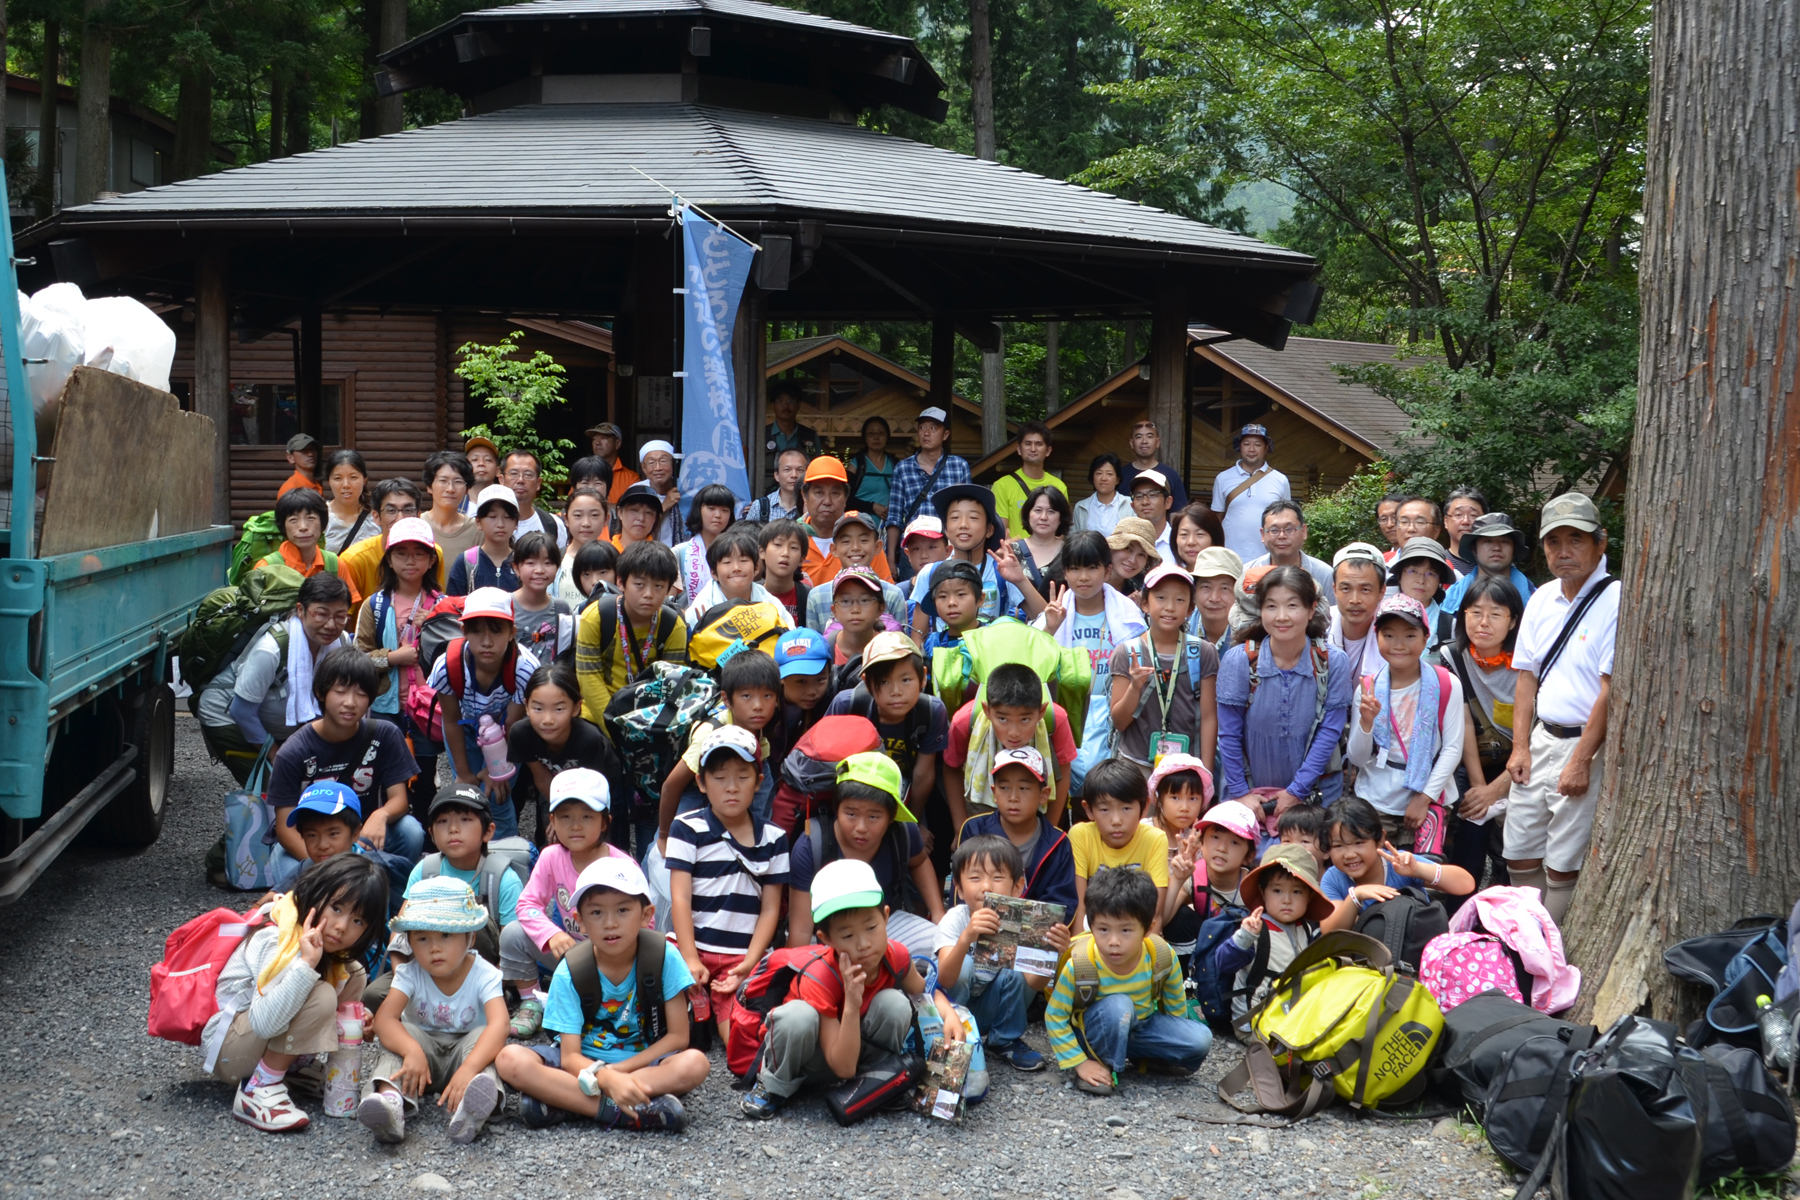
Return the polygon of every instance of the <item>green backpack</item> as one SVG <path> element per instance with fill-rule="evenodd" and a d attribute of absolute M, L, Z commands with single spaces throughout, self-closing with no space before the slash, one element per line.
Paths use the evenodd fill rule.
<path fill-rule="evenodd" d="M 1080 744 L 1092 680 L 1092 665 L 1086 650 L 1061 647 L 1051 635 L 1008 616 L 969 631 L 956 643 L 933 650 L 931 669 L 933 690 L 952 713 L 975 696 L 995 666 L 1020 662 L 1032 668 L 1043 682 L 1050 699 L 1065 708 L 1075 741 Z"/>
<path fill-rule="evenodd" d="M 227 586 L 213 590 L 201 601 L 190 623 L 177 640 L 174 649 L 179 659 L 181 678 L 197 692 L 240 656 L 259 632 L 268 625 L 285 655 L 287 630 L 282 620 L 293 611 L 303 578 L 286 564 L 273 564 L 251 571 L 241 586 Z"/>
<path fill-rule="evenodd" d="M 245 578 L 257 562 L 278 551 L 283 539 L 281 531 L 275 520 L 274 511 L 270 510 L 250 517 L 244 523 L 240 538 L 234 547 L 227 579 L 228 584 L 235 586 L 243 584 Z"/>

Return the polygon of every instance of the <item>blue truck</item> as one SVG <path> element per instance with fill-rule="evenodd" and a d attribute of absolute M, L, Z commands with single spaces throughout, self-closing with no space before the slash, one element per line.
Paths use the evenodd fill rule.
<path fill-rule="evenodd" d="M 80 834 L 107 845 L 141 849 L 157 840 L 163 824 L 174 757 L 176 699 L 168 681 L 170 649 L 204 595 L 224 584 L 234 535 L 230 526 L 212 525 L 164 536 L 94 545 L 46 557 L 36 553 L 40 467 L 55 471 L 53 455 L 42 455 L 19 342 L 20 318 L 10 215 L 0 204 L 0 245 L 6 248 L 0 291 L 0 343 L 4 359 L 0 405 L 0 439 L 11 435 L 10 505 L 0 532 L 0 906 L 13 903 Z M 211 458 L 169 457 L 150 428 L 119 438 L 144 471 L 198 471 L 209 476 L 194 486 L 210 490 Z M 173 398 L 139 383 L 122 382 L 167 405 Z M 58 492 L 51 487 L 41 519 L 49 523 Z"/>

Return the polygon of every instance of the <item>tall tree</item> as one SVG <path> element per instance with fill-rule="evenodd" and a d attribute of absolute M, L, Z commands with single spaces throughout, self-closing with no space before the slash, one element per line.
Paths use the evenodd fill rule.
<path fill-rule="evenodd" d="M 39 78 L 41 91 L 35 204 L 37 218 L 44 219 L 51 215 L 61 199 L 56 193 L 56 177 L 58 154 L 58 138 L 59 80 L 61 60 L 61 30 L 60 13 L 52 7 L 43 19 L 42 60 Z"/>
<path fill-rule="evenodd" d="M 1685 1007 L 1659 960 L 1664 946 L 1727 925 L 1745 913 L 1788 911 L 1800 871 L 1800 795 L 1791 766 L 1800 748 L 1800 708 L 1793 703 L 1794 648 L 1800 636 L 1800 396 L 1800 308 L 1792 302 L 1793 265 L 1800 256 L 1800 147 L 1791 118 L 1800 105 L 1800 6 L 1753 0 L 1660 0 L 1656 9 L 1642 270 L 1644 320 L 1634 454 L 1626 508 L 1629 523 L 1607 779 L 1598 805 L 1594 850 L 1574 899 L 1570 949 L 1586 973 L 1583 1004 L 1602 1024 L 1649 1001 L 1656 1017 L 1675 1018 Z"/>
<path fill-rule="evenodd" d="M 82 42 L 77 102 L 77 125 L 74 204 L 87 204 L 106 188 L 111 149 L 110 118 L 112 49 L 113 32 L 108 0 L 85 0 L 82 24 Z"/>

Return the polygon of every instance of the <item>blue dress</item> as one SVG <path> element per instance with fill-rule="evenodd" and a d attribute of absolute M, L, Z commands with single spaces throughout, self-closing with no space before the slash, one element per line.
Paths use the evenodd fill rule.
<path fill-rule="evenodd" d="M 1265 640 L 1258 655 L 1258 684 L 1254 697 L 1250 694 L 1249 659 L 1245 645 L 1234 645 L 1223 657 L 1217 683 L 1222 798 L 1236 799 L 1256 787 L 1280 787 L 1305 800 L 1316 788 L 1320 803 L 1330 804 L 1342 795 L 1342 770 L 1329 768 L 1346 726 L 1356 684 L 1354 669 L 1346 655 L 1335 647 L 1327 647 L 1327 688 L 1324 714 L 1316 732 L 1312 731 L 1317 703 L 1312 652 L 1303 655 L 1294 670 L 1280 670 Z"/>

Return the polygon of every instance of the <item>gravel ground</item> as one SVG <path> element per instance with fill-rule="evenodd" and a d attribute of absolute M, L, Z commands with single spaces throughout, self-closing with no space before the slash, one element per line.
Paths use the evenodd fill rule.
<path fill-rule="evenodd" d="M 931 1200 L 954 1195 L 1098 1197 L 1133 1200 L 1325 1197 L 1484 1200 L 1512 1196 L 1511 1173 L 1488 1151 L 1477 1129 L 1457 1124 L 1353 1118 L 1339 1108 L 1294 1129 L 1268 1131 L 1202 1123 L 1194 1115 L 1219 1109 L 1211 1087 L 1240 1057 L 1236 1045 L 1220 1045 L 1193 1080 L 1133 1077 L 1116 1099 L 1094 1099 L 1065 1088 L 1055 1070 L 1024 1076 L 996 1063 L 991 1097 L 955 1126 L 909 1114 L 884 1114 L 850 1130 L 838 1129 L 817 1100 L 798 1100 L 769 1125 L 742 1120 L 720 1055 L 708 1082 L 687 1100 L 693 1127 L 679 1138 L 608 1133 L 573 1125 L 532 1132 L 511 1120 L 497 1122 L 471 1147 L 449 1145 L 438 1111 L 415 1120 L 402 1147 L 378 1147 L 356 1122 L 315 1117 L 308 1132 L 285 1136 L 263 1135 L 229 1118 L 230 1089 L 202 1076 L 198 1051 L 147 1036 L 148 974 L 170 929 L 209 907 L 248 903 L 206 885 L 200 856 L 220 830 L 219 800 L 231 785 L 226 771 L 207 760 L 194 720 L 183 713 L 178 722 L 176 773 L 164 836 L 147 853 L 122 857 L 77 845 L 7 914 L 12 933 L 0 977 L 0 1197 L 331 1197 L 369 1194 L 370 1187 L 428 1196 L 430 1189 L 521 1200 L 601 1193 L 618 1200 L 712 1193 L 732 1198 L 833 1195 Z M 1045 1049 L 1041 1027 L 1030 1038 Z"/>

